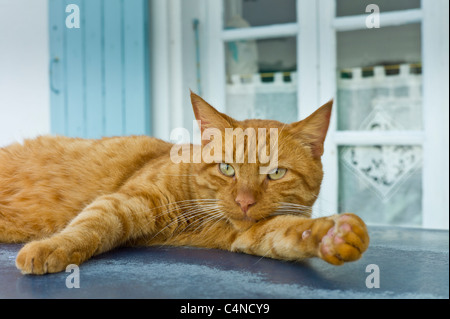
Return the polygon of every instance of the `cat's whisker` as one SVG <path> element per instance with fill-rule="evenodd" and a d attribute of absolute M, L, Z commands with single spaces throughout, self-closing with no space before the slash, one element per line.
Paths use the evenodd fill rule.
<path fill-rule="evenodd" d="M 160 214 L 154 216 L 153 215 L 151 220 L 147 223 L 141 228 L 145 228 L 149 223 L 154 222 L 155 219 L 164 215 L 178 210 L 187 209 L 191 207 L 196 207 L 200 205 L 199 201 L 207 201 L 208 204 L 211 203 L 218 201 L 219 200 L 213 199 L 195 199 L 193 200 L 187 200 L 174 202 L 147 209 L 143 211 L 135 212 L 135 214 L 146 214 L 158 209 L 169 207 L 167 210 L 163 210 Z M 170 207 L 170 206 L 174 206 L 175 207 Z"/>
<path fill-rule="evenodd" d="M 204 223 L 209 221 L 211 219 L 215 219 L 219 213 L 212 210 L 205 212 L 208 216 L 205 218 L 195 221 L 182 230 L 182 232 L 186 231 L 189 227 L 191 227 L 196 224 L 201 224 L 195 229 L 194 230 L 195 233 L 199 227 L 200 228 Z"/>
<path fill-rule="evenodd" d="M 307 214 L 311 213 L 311 211 L 306 209 L 302 209 L 290 208 L 279 208 L 275 211 L 294 211 L 304 213 L 309 213 Z"/>
<path fill-rule="evenodd" d="M 153 208 L 148 211 L 153 210 L 160 208 L 164 208 L 169 207 L 169 210 L 185 208 L 192 206 L 196 206 L 200 204 L 208 204 L 213 202 L 209 202 L 209 199 L 206 203 L 202 203 L 203 200 L 188 200 L 186 201 L 182 201 L 174 202 L 163 205 Z M 175 207 L 170 207 L 170 206 L 174 206 Z"/>
<path fill-rule="evenodd" d="M 226 219 L 223 215 L 219 215 L 221 216 L 216 217 L 216 221 L 212 220 L 210 221 L 212 224 L 207 228 L 205 226 L 205 230 L 206 228 L 208 232 L 213 229 L 214 229 L 214 226 L 218 223 L 222 221 L 226 221 Z M 211 222 L 215 222 L 213 223 Z"/>
<path fill-rule="evenodd" d="M 320 211 L 321 217 L 328 216 L 338 213 L 339 212 L 335 212 L 322 210 Z M 329 200 L 325 198 L 321 197 L 320 200 L 331 206 L 334 206 L 334 204 Z M 311 194 L 317 199 L 319 198 L 319 194 Z"/>
<path fill-rule="evenodd" d="M 199 206 L 199 208 L 192 210 L 186 215 L 187 214 L 183 214 L 184 218 L 187 217 L 195 216 L 197 217 L 207 215 L 209 214 L 209 210 L 204 211 L 204 207 L 200 208 Z M 199 219 L 193 222 L 186 222 L 188 225 L 183 231 L 188 227 L 189 227 L 193 224 L 197 223 L 197 222 L 202 220 L 202 218 L 199 218 Z M 174 235 L 178 229 L 182 224 L 183 223 L 180 223 L 173 232 Z"/>
<path fill-rule="evenodd" d="M 290 206 L 282 206 L 278 207 L 278 210 L 282 209 L 293 210 L 297 210 L 306 212 L 310 212 L 312 210 L 309 208 L 296 207 Z"/>
<path fill-rule="evenodd" d="M 312 206 L 309 206 L 295 203 L 285 202 L 279 202 L 280 205 L 276 211 L 277 212 L 300 214 L 300 215 L 308 217 L 312 217 L 313 213 L 313 211 Z"/>
<path fill-rule="evenodd" d="M 280 208 L 291 208 L 298 209 L 307 210 L 311 210 L 312 208 L 313 207 L 306 206 L 302 206 L 286 205 L 279 205 Z"/>
<path fill-rule="evenodd" d="M 189 200 L 185 200 L 172 202 L 158 206 L 152 208 L 151 210 L 174 205 L 178 205 L 194 203 L 203 202 L 216 202 L 219 200 L 217 199 L 191 199 Z"/>
<path fill-rule="evenodd" d="M 212 221 L 217 220 L 209 229 L 213 227 L 216 223 L 223 219 L 224 219 L 223 216 L 222 212 L 218 211 L 214 211 L 216 212 L 211 212 L 211 216 L 206 218 L 207 219 L 202 220 L 201 226 L 200 224 L 194 231 L 195 232 L 204 224 L 206 224 Z"/>
<path fill-rule="evenodd" d="M 297 205 L 290 205 L 283 204 L 279 205 L 279 207 L 290 208 L 300 209 L 307 210 L 307 209 L 310 210 L 313 208 L 311 206 Z"/>
<path fill-rule="evenodd" d="M 155 222 L 157 218 L 177 211 L 184 210 L 184 212 L 180 215 L 176 216 L 176 217 L 168 226 L 167 224 L 165 228 L 169 226 L 170 227 L 173 223 L 178 221 L 181 217 L 186 217 L 190 215 L 191 215 L 191 211 L 196 209 L 200 206 L 205 205 L 212 205 L 210 204 L 205 204 L 199 205 L 199 203 L 198 202 L 190 203 L 186 203 L 186 202 L 197 201 L 199 200 L 185 200 L 187 201 L 183 201 L 171 203 L 166 205 L 162 205 L 157 208 L 159 208 L 176 204 L 176 203 L 185 202 L 181 204 L 177 206 L 165 210 L 159 214 L 154 216 L 151 216 L 151 220 L 150 220 L 139 228 L 144 231 L 148 224 Z M 146 213 L 147 213 L 151 210 L 147 210 L 147 211 L 140 212 L 141 214 Z M 153 239 L 156 235 L 152 238 Z"/>
<path fill-rule="evenodd" d="M 266 253 L 259 258 L 253 265 L 255 265 L 269 254 L 271 250 L 271 248 L 270 248 L 268 249 L 267 249 Z"/>
<path fill-rule="evenodd" d="M 330 212 L 319 209 L 316 207 L 312 208 L 312 206 L 308 206 L 299 204 L 283 202 L 281 202 L 279 203 L 283 205 L 279 207 L 282 208 L 282 207 L 286 208 L 287 207 L 292 208 L 299 209 L 297 208 L 308 210 L 311 212 L 311 218 L 317 218 L 324 217 L 332 215 Z"/>
<path fill-rule="evenodd" d="M 213 220 L 218 217 L 214 216 L 213 216 L 209 214 L 208 214 L 208 217 L 204 219 L 200 219 L 192 223 L 182 230 L 182 232 L 186 232 L 188 228 L 192 227 L 195 225 L 197 225 L 197 227 L 191 231 L 195 233 L 198 229 L 204 226 L 204 224 L 211 220 Z"/>
<path fill-rule="evenodd" d="M 292 207 L 307 208 L 312 208 L 311 206 L 301 205 L 294 204 L 282 203 L 281 206 Z"/>
<path fill-rule="evenodd" d="M 178 216 L 172 221 L 155 234 L 150 240 L 150 241 L 154 239 L 156 237 L 166 229 L 174 224 L 179 222 L 180 217 L 185 217 L 191 213 L 185 213 Z M 178 225 L 177 227 L 179 227 Z M 173 237 L 173 234 L 172 235 Z"/>
<path fill-rule="evenodd" d="M 152 220 L 148 221 L 148 223 L 142 226 L 144 227 L 148 226 L 149 223 L 154 222 L 155 219 L 164 215 L 170 214 L 172 212 L 182 210 L 188 210 L 192 208 L 196 208 L 200 206 L 204 206 L 215 205 L 215 202 L 219 201 L 218 200 L 214 199 L 208 199 L 204 201 L 208 201 L 206 203 L 202 203 L 200 202 L 205 200 L 203 199 L 195 199 L 197 200 L 192 200 L 180 201 L 171 203 L 164 205 L 159 206 L 148 210 L 139 212 L 141 214 L 145 214 L 150 212 L 155 209 L 175 205 L 174 207 L 171 207 L 166 210 L 163 210 L 160 214 L 153 216 L 152 215 Z M 177 204 L 180 203 L 182 204 Z"/>
<path fill-rule="evenodd" d="M 180 210 L 184 211 L 189 210 L 193 208 L 204 207 L 214 207 L 213 204 L 206 204 L 194 203 L 196 204 L 182 205 L 178 206 L 165 210 L 158 215 L 154 216 L 156 218 L 169 213 Z"/>
<path fill-rule="evenodd" d="M 272 216 L 290 215 L 296 216 L 300 216 L 303 217 L 310 218 L 310 215 L 305 213 L 303 213 L 292 211 L 288 211 L 284 212 L 275 212 L 269 215 Z"/>
<path fill-rule="evenodd" d="M 222 206 L 221 208 L 219 204 L 217 204 L 217 209 L 222 213 L 222 217 L 230 224 L 232 223 L 230 219 L 227 215 L 223 213 L 223 209 L 224 210 Z"/>
<path fill-rule="evenodd" d="M 326 212 L 322 210 L 318 210 L 317 207 L 314 207 L 314 210 L 324 216 L 328 216 L 330 215 L 329 212 Z M 285 204 L 289 204 L 295 206 L 299 206 L 308 207 L 312 209 L 312 206 L 306 206 L 297 204 L 289 203 L 282 203 Z M 318 196 L 314 194 L 311 194 L 317 198 Z"/>
<path fill-rule="evenodd" d="M 151 239 L 153 239 L 163 231 L 175 223 L 180 223 L 172 232 L 171 239 L 176 233 L 180 226 L 185 224 L 179 221 L 183 219 L 188 219 L 193 216 L 200 218 L 192 223 L 187 223 L 188 225 L 180 232 L 183 232 L 191 226 L 202 222 L 206 219 L 200 216 L 208 215 L 212 212 L 218 207 L 216 203 L 219 200 L 211 200 L 215 203 L 201 204 L 197 203 L 194 205 L 190 205 L 188 209 L 184 211 L 181 215 L 179 215 L 170 223 L 152 237 Z M 183 210 L 186 208 L 182 208 L 179 210 Z M 179 208 L 175 208 L 176 211 Z M 210 217 L 206 217 L 207 220 Z"/>
<path fill-rule="evenodd" d="M 308 208 L 312 208 L 312 206 L 309 206 L 295 203 L 285 202 L 278 202 L 282 205 L 288 206 L 303 207 Z"/>
<path fill-rule="evenodd" d="M 303 205 L 299 205 L 288 203 L 284 203 L 278 207 L 271 215 L 271 216 L 284 215 L 295 215 L 299 216 L 310 217 L 311 215 L 311 208 Z"/>

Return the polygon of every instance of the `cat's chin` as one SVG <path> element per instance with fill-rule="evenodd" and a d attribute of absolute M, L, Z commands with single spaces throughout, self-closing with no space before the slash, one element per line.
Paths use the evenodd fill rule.
<path fill-rule="evenodd" d="M 231 222 L 236 229 L 240 231 L 243 231 L 249 228 L 254 225 L 257 221 L 251 218 L 247 217 L 240 219 L 230 219 Z"/>

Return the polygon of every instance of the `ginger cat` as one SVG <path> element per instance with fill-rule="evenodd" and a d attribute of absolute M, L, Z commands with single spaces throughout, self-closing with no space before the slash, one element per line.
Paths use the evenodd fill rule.
<path fill-rule="evenodd" d="M 299 260 L 310 257 L 319 257 L 332 264 L 338 265 L 359 259 L 370 243 L 365 223 L 353 213 L 312 219 L 311 208 L 317 197 L 323 176 L 321 158 L 332 106 L 330 101 L 304 120 L 290 124 L 267 120 L 237 121 L 219 112 L 192 92 L 191 99 L 196 118 L 201 121 L 201 132 L 214 127 L 223 132 L 228 128 L 267 128 L 267 135 L 257 138 L 269 140 L 269 128 L 278 128 L 278 165 L 266 174 L 261 174 L 259 161 L 230 162 L 173 163 L 169 155 L 174 144 L 146 136 L 117 137 L 94 140 L 44 136 L 0 149 L 0 243 L 26 243 L 16 257 L 16 266 L 25 274 L 42 274 L 64 271 L 68 264 L 80 264 L 93 256 L 123 245 L 183 245 L 230 250 L 285 260 Z M 207 142 L 192 150 L 191 159 L 203 148 L 208 147 Z M 250 144 L 244 143 L 243 150 L 246 155 Z M 234 149 L 240 146 L 233 142 Z"/>

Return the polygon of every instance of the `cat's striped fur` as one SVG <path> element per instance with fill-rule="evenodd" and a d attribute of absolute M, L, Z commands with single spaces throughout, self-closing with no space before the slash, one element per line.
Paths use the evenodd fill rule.
<path fill-rule="evenodd" d="M 46 136 L 0 148 L 0 243 L 26 243 L 17 256 L 16 265 L 25 274 L 40 274 L 63 271 L 70 264 L 79 264 L 93 256 L 122 245 L 186 245 L 235 251 L 286 260 L 298 260 L 315 256 L 335 265 L 357 260 L 368 247 L 369 239 L 365 223 L 353 213 L 311 219 L 311 208 L 319 192 L 323 175 L 321 161 L 324 141 L 331 113 L 332 102 L 327 103 L 305 120 L 290 124 L 266 120 L 237 121 L 217 111 L 192 92 L 191 97 L 196 118 L 202 121 L 202 131 L 208 127 L 224 128 L 278 128 L 278 166 L 287 169 L 285 176 L 276 181 L 259 172 L 260 163 L 231 163 L 235 172 L 235 176 L 227 176 L 221 173 L 217 163 L 175 163 L 170 160 L 170 151 L 173 145 L 158 139 L 144 136 L 118 137 L 93 140 Z M 195 153 L 200 148 L 192 148 Z"/>

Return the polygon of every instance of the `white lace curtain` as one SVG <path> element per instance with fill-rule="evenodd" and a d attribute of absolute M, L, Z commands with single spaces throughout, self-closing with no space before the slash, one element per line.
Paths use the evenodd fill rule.
<path fill-rule="evenodd" d="M 274 73 L 241 75 L 236 74 L 231 76 L 230 81 L 227 85 L 227 112 L 233 117 L 239 120 L 250 119 L 272 119 L 287 123 L 294 122 L 297 118 L 297 76 L 296 72 L 278 72 Z"/>
<path fill-rule="evenodd" d="M 421 222 L 422 181 L 421 177 L 422 157 L 422 150 L 420 146 L 404 145 L 375 145 L 371 146 L 344 146 L 340 148 L 339 194 L 340 210 L 356 212 L 370 223 L 380 224 L 420 226 Z M 410 65 L 406 64 L 387 68 L 380 66 L 367 70 L 356 68 L 342 72 L 338 84 L 338 130 L 369 131 L 417 131 L 422 129 L 422 118 L 421 75 Z M 394 75 L 385 75 L 389 69 L 397 70 Z M 395 132 L 392 137 L 395 142 Z"/>

